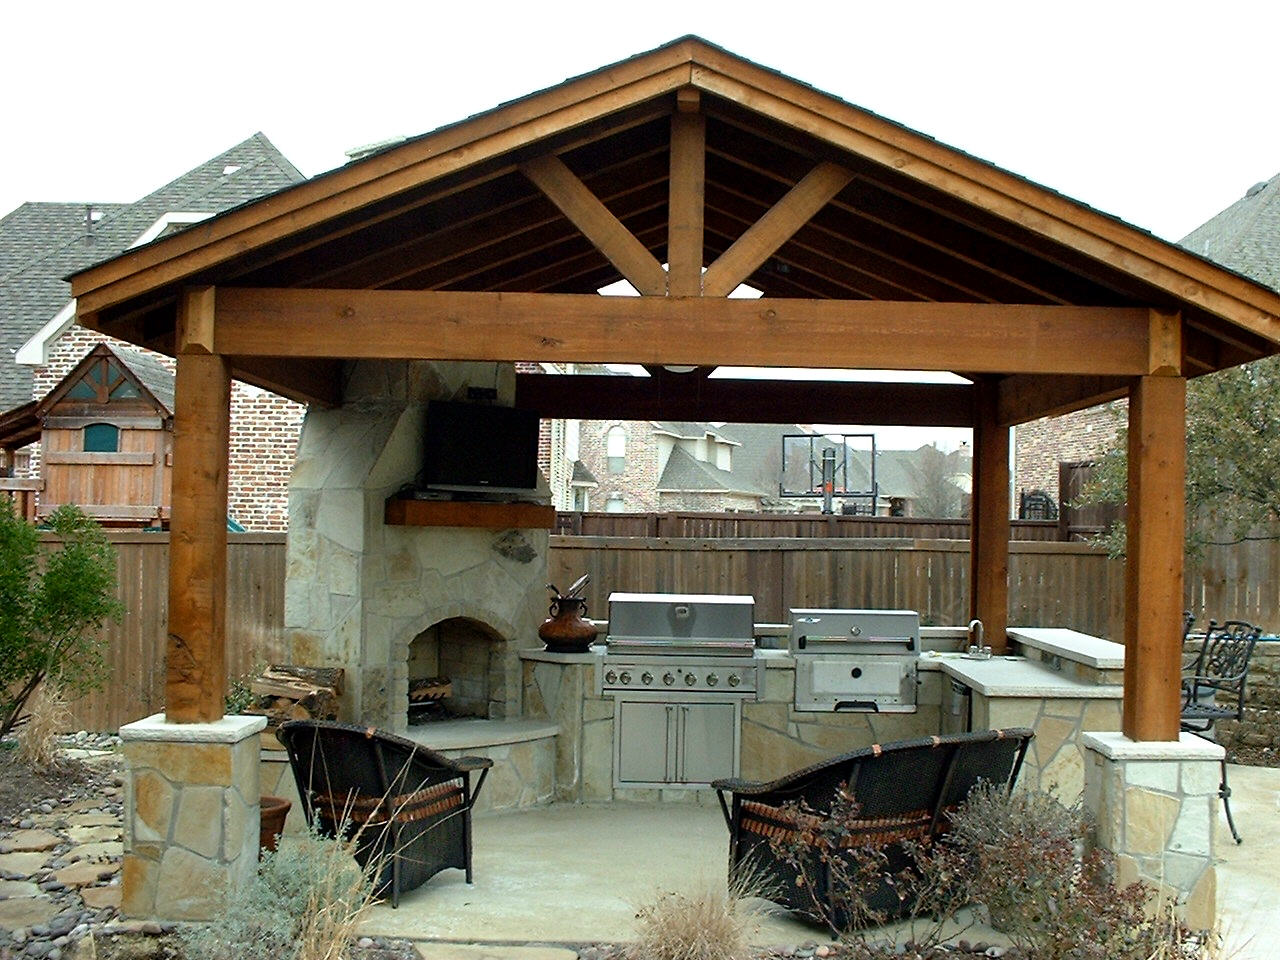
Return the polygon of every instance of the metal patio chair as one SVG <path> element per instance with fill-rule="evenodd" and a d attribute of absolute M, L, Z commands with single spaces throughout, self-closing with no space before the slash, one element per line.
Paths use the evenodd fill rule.
<path fill-rule="evenodd" d="M 294 721 L 283 724 L 276 735 L 287 750 L 308 824 L 316 824 L 324 835 L 342 834 L 355 842 L 355 860 L 366 870 L 373 864 L 375 896 L 390 894 L 393 908 L 398 906 L 400 893 L 417 887 L 444 868 L 464 869 L 467 884 L 472 882 L 472 808 L 493 760 L 476 757 L 451 759 L 394 734 L 372 728 L 324 721 Z M 470 774 L 481 771 L 473 790 Z"/>
<path fill-rule="evenodd" d="M 1182 681 L 1181 729 L 1211 741 L 1215 739 L 1215 724 L 1220 720 L 1242 720 L 1246 699 L 1246 686 L 1252 655 L 1261 632 L 1261 628 L 1240 620 L 1229 620 L 1220 625 L 1211 620 L 1203 643 L 1190 672 Z M 1235 826 L 1229 803 L 1230 793 L 1225 754 L 1221 762 L 1221 781 L 1219 791 L 1232 835 L 1238 845 L 1242 839 Z"/>

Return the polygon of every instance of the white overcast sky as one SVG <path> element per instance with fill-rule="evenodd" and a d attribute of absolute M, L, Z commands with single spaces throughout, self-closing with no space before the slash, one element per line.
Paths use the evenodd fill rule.
<path fill-rule="evenodd" d="M 1280 169 L 1276 40 L 1280 33 L 1280 3 L 1236 0 L 951 2 L 663 2 L 380 2 L 91 2 L 6 3 L 0 21 L 0 215 L 28 200 L 132 201 L 258 130 L 263 132 L 308 176 L 339 165 L 350 147 L 428 130 L 691 33 L 1175 241 Z"/>

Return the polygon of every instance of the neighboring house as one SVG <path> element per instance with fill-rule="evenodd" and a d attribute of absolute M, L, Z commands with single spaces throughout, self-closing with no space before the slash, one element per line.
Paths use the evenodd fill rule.
<path fill-rule="evenodd" d="M 1180 240 L 1181 246 L 1280 291 L 1280 175 L 1251 187 L 1243 197 Z M 1122 400 L 1055 418 L 1049 418 L 1017 426 L 1015 435 L 1014 504 L 1018 503 L 1018 493 L 1041 489 L 1060 500 L 1059 464 L 1091 460 L 1109 448 L 1125 418 L 1126 404 Z"/>
<path fill-rule="evenodd" d="M 0 410 L 9 410 L 49 394 L 96 343 L 115 342 L 75 324 L 74 308 L 64 276 L 228 209 L 301 182 L 303 175 L 261 134 L 256 134 L 133 203 L 25 203 L 0 221 Z M 287 486 L 304 408 L 270 392 L 238 382 L 233 386 L 229 513 L 248 529 L 283 530 L 287 523 Z M 39 474 L 39 447 L 3 467 L 21 476 Z"/>
<path fill-rule="evenodd" d="M 821 508 L 821 497 L 780 497 L 783 436 L 814 433 L 811 427 L 792 424 L 719 424 L 655 421 L 593 421 L 581 421 L 578 442 L 580 471 L 585 485 L 594 479 L 595 485 L 577 496 L 574 509 L 610 512 L 725 511 L 811 512 Z M 924 486 L 930 447 L 912 451 L 879 450 L 876 457 L 877 514 L 899 509 L 909 515 Z M 849 451 L 847 488 L 871 490 L 869 451 Z M 941 478 L 954 490 L 957 516 L 967 492 L 968 451 L 950 460 L 948 469 L 965 475 Z M 832 443 L 814 434 L 817 447 Z M 846 504 L 837 496 L 834 509 L 841 510 Z M 859 501 L 859 513 L 868 509 L 867 501 Z"/>
<path fill-rule="evenodd" d="M 44 397 L 0 416 L 0 447 L 10 450 L 39 440 L 42 448 L 39 503 L 32 519 L 45 519 L 61 505 L 73 503 L 108 526 L 166 526 L 170 517 L 174 376 L 158 358 L 133 348 L 102 343 L 92 349 L 58 385 Z"/>

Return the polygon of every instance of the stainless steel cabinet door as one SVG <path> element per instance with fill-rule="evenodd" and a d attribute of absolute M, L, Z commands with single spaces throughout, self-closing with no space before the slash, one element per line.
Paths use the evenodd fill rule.
<path fill-rule="evenodd" d="M 708 783 L 714 779 L 731 777 L 737 775 L 737 704 L 729 702 L 681 704 L 677 706 L 677 741 L 675 783 Z"/>
<path fill-rule="evenodd" d="M 616 715 L 617 763 L 617 783 L 659 783 L 672 781 L 674 775 L 676 747 L 675 726 L 675 705 L 656 702 L 619 701 Z"/>

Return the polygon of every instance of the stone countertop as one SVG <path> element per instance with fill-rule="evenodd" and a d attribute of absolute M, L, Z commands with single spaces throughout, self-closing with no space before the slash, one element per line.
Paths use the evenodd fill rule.
<path fill-rule="evenodd" d="M 1124 648 L 1122 644 L 1063 628 L 1010 627 L 1007 632 L 1009 637 L 1026 646 L 1032 647 L 1046 653 L 1099 669 L 1122 669 L 1124 664 Z"/>
<path fill-rule="evenodd" d="M 603 657 L 606 651 L 603 643 L 598 643 L 593 645 L 589 651 L 584 653 L 570 653 L 554 652 L 541 648 L 531 648 L 519 651 L 518 655 L 521 660 L 562 664 L 594 664 Z"/>
<path fill-rule="evenodd" d="M 412 726 L 401 736 L 436 751 L 450 751 L 524 742 L 556 736 L 560 731 L 559 725 L 542 720 L 488 720 L 477 718 L 450 719 Z"/>
<path fill-rule="evenodd" d="M 972 660 L 960 655 L 955 655 L 937 659 L 942 671 L 948 676 L 965 684 L 975 692 L 988 697 L 1121 699 L 1123 690 L 1120 685 L 1096 685 L 1056 673 L 1035 662 L 1019 657 L 994 657 L 988 660 Z"/>

